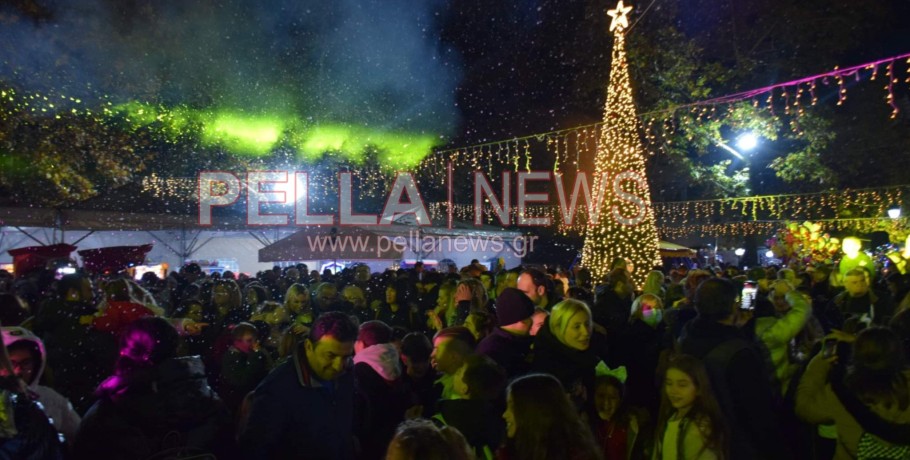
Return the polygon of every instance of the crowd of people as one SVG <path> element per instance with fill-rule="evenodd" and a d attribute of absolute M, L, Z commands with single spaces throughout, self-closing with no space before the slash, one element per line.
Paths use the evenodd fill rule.
<path fill-rule="evenodd" d="M 191 263 L 161 279 L 150 273 L 135 281 L 124 273 L 99 276 L 79 272 L 56 279 L 51 272 L 16 278 L 0 270 L 0 321 L 4 346 L 0 355 L 0 458 L 150 459 L 191 458 L 246 459 L 707 459 L 910 459 L 910 372 L 904 359 L 910 351 L 910 277 L 859 266 L 842 274 L 835 266 L 655 269 L 636 287 L 625 261 L 617 258 L 605 279 L 595 280 L 586 268 L 469 266 L 443 273 L 422 266 L 373 274 L 365 264 L 320 274 L 301 264 L 250 274 L 206 273 Z"/>

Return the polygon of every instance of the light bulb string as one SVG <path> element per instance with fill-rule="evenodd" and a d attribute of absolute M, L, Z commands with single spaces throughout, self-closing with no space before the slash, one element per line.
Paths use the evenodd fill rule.
<path fill-rule="evenodd" d="M 910 60 L 910 52 L 896 56 L 882 59 L 841 69 L 837 68 L 832 71 L 777 84 L 705 100 L 682 104 L 663 109 L 639 113 L 638 118 L 644 118 L 664 114 L 671 114 L 689 108 L 733 103 L 754 98 L 766 93 L 773 93 L 774 89 L 792 87 L 808 83 L 812 85 L 810 91 L 814 99 L 815 84 L 817 80 L 831 77 L 838 78 L 857 74 L 861 70 L 869 68 L 876 68 L 881 65 L 904 59 Z M 484 147 L 499 146 L 505 144 L 532 140 L 545 141 L 547 137 L 564 135 L 581 130 L 593 128 L 597 129 L 604 125 L 603 121 L 594 123 L 507 139 L 498 140 L 461 147 L 433 151 L 433 155 L 443 155 L 461 151 Z"/>

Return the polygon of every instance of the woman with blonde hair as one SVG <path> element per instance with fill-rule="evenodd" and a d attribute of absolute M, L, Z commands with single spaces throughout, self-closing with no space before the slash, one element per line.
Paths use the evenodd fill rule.
<path fill-rule="evenodd" d="M 248 320 L 249 314 L 243 309 L 242 302 L 242 294 L 239 285 L 232 279 L 218 279 L 213 282 L 212 291 L 211 312 L 214 316 L 215 322 L 220 322 L 222 327 Z"/>
<path fill-rule="evenodd" d="M 651 294 L 657 296 L 663 301 L 665 300 L 665 289 L 664 285 L 665 281 L 665 275 L 660 270 L 651 270 L 648 274 L 645 280 L 644 286 L 642 290 L 642 294 Z"/>
<path fill-rule="evenodd" d="M 284 309 L 290 317 L 292 331 L 296 334 L 302 334 L 308 332 L 315 319 L 315 315 L 312 307 L 309 289 L 305 285 L 296 283 L 290 286 L 287 290 L 284 299 Z"/>
<path fill-rule="evenodd" d="M 584 395 L 593 396 L 594 371 L 599 359 L 591 345 L 592 331 L 592 317 L 590 309 L 584 302 L 572 299 L 567 299 L 555 305 L 545 323 L 535 338 L 532 371 L 551 374 L 556 377 L 567 391 L 578 396 Z M 589 396 L 588 401 L 594 401 Z"/>

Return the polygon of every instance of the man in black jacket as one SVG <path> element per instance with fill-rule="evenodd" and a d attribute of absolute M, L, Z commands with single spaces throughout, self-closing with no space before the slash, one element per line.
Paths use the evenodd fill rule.
<path fill-rule="evenodd" d="M 782 460 L 793 458 L 782 439 L 781 427 L 774 409 L 774 392 L 771 382 L 771 374 L 755 344 L 746 338 L 736 325 L 739 314 L 739 290 L 731 281 L 720 278 L 711 278 L 702 282 L 697 289 L 695 297 L 695 308 L 699 315 L 684 328 L 681 344 L 682 352 L 703 360 L 711 381 L 712 387 L 730 428 L 730 459 L 768 459 Z"/>
<path fill-rule="evenodd" d="M 527 358 L 531 348 L 532 340 L 530 333 L 534 311 L 534 305 L 529 297 L 516 288 L 506 288 L 496 300 L 496 314 L 499 326 L 489 335 L 481 340 L 477 347 L 476 352 L 489 357 L 502 367 L 510 378 L 518 376 L 528 372 L 530 368 Z"/>
<path fill-rule="evenodd" d="M 835 296 L 830 302 L 827 309 L 833 319 L 829 324 L 824 324 L 828 330 L 832 329 L 857 329 L 856 323 L 863 323 L 867 326 L 872 325 L 887 325 L 894 312 L 894 305 L 888 293 L 873 290 L 870 282 L 868 271 L 863 268 L 854 268 L 846 273 L 843 279 L 844 291 Z"/>
<path fill-rule="evenodd" d="M 314 323 L 309 335 L 288 360 L 274 369 L 255 390 L 249 417 L 239 439 L 244 459 L 353 459 L 353 429 L 354 383 L 353 373 L 349 371 L 351 358 L 358 333 L 357 325 L 351 317 L 339 312 L 330 312 L 322 315 Z"/>

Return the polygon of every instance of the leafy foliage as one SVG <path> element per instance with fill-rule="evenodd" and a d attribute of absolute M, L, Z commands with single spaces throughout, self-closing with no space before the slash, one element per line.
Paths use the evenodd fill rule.
<path fill-rule="evenodd" d="M 688 160 L 684 161 L 652 158 L 649 172 L 652 179 L 667 171 L 666 162 L 689 168 L 687 172 L 670 168 L 674 176 L 692 179 L 688 186 L 658 198 L 669 200 L 782 192 L 779 182 L 789 191 L 818 191 L 848 184 L 854 187 L 880 184 L 868 178 L 895 175 L 891 170 L 883 171 L 861 146 L 882 146 L 877 158 L 886 161 L 884 151 L 893 154 L 910 144 L 895 125 L 881 122 L 888 117 L 880 98 L 861 93 L 863 100 L 831 109 L 836 97 L 836 85 L 818 85 L 819 103 L 813 107 L 807 90 L 796 107 L 793 94 L 785 98 L 779 90 L 769 105 L 766 94 L 761 99 L 711 107 L 684 107 L 692 103 L 830 69 L 864 49 L 865 41 L 881 38 L 876 26 L 889 23 L 889 16 L 902 8 L 896 1 L 863 6 L 852 2 L 792 2 L 765 0 L 746 4 L 708 5 L 705 1 L 671 2 L 649 11 L 629 36 L 630 65 L 641 111 L 653 120 L 657 135 L 650 149 Z M 762 143 L 746 161 L 720 162 L 731 156 L 718 146 L 749 130 L 762 137 Z M 887 55 L 862 53 L 867 60 Z M 844 144 L 859 144 L 856 149 L 845 151 Z M 886 183 L 902 183 L 900 178 L 892 177 Z M 770 173 L 777 181 L 761 180 Z M 849 132 L 849 140 L 837 136 Z M 735 183 L 750 178 L 751 184 Z"/>
<path fill-rule="evenodd" d="M 0 120 L 0 158 L 6 167 L 0 169 L 0 192 L 16 201 L 45 205 L 58 206 L 90 198 L 102 191 L 112 189 L 130 182 L 147 169 L 149 162 L 157 156 L 158 152 L 149 138 L 122 130 L 114 125 L 98 123 L 90 117 L 61 113 L 56 116 L 35 116 L 22 107 L 13 105 L 6 99 L 0 109 L 4 115 Z"/>

